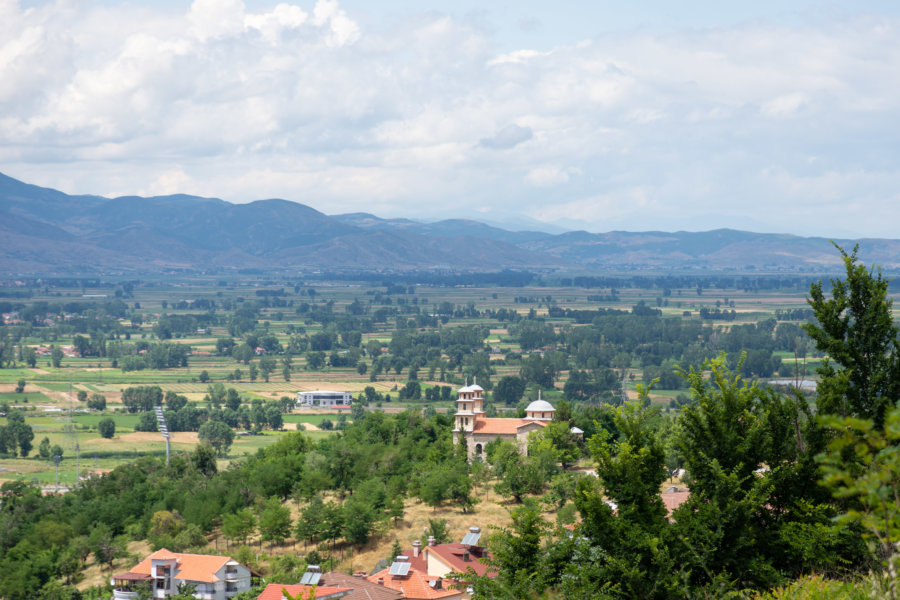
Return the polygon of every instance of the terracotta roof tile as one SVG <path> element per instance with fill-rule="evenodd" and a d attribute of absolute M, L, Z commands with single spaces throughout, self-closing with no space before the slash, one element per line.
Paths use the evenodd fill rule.
<path fill-rule="evenodd" d="M 690 491 L 679 491 L 677 492 L 667 492 L 661 493 L 661 497 L 670 517 L 673 512 L 685 502 L 686 502 L 690 495 Z"/>
<path fill-rule="evenodd" d="M 344 600 L 399 600 L 404 597 L 400 592 L 391 588 L 371 582 L 364 578 L 359 577 L 355 577 L 349 574 L 334 571 L 323 574 L 321 581 L 322 585 L 335 586 L 354 589 L 351 593 L 344 597 Z"/>
<path fill-rule="evenodd" d="M 122 573 L 113 575 L 113 579 L 119 581 L 140 581 L 149 580 L 153 578 L 148 574 L 129 572 L 125 572 L 127 573 Z"/>
<path fill-rule="evenodd" d="M 313 586 L 297 584 L 296 585 L 268 584 L 263 591 L 257 598 L 257 600 L 280 600 L 284 597 L 283 590 L 285 590 L 293 596 L 301 595 L 302 600 L 306 600 L 308 592 Z M 315 587 L 315 599 L 338 598 L 345 598 L 353 589 L 346 587 L 336 587 L 320 585 Z"/>
<path fill-rule="evenodd" d="M 461 544 L 443 544 L 430 547 L 426 547 L 423 551 L 423 556 L 426 552 L 435 554 L 455 572 L 460 573 L 468 573 L 470 567 L 478 575 L 484 575 L 489 572 L 489 567 L 478 560 L 488 553 L 477 548 L 470 548 Z M 469 556 L 469 560 L 465 560 L 467 552 Z M 497 573 L 490 572 L 493 576 Z"/>
<path fill-rule="evenodd" d="M 210 582 L 208 583 L 219 581 L 215 574 L 227 563 L 233 559 L 222 556 L 174 553 L 164 548 L 151 554 L 131 569 L 130 573 L 151 575 L 152 560 L 177 560 L 175 578 L 187 581 Z"/>
<path fill-rule="evenodd" d="M 493 419 L 478 419 L 475 423 L 475 433 L 498 434 L 515 435 L 523 425 L 529 425 L 536 423 L 542 427 L 547 423 L 540 421 L 534 421 L 526 419 L 511 419 L 495 418 Z"/>
<path fill-rule="evenodd" d="M 378 583 L 379 579 L 383 580 L 383 585 L 401 592 L 404 598 L 411 600 L 421 600 L 454 599 L 461 598 L 463 590 L 457 589 L 446 589 L 455 582 L 437 577 L 432 577 L 418 570 L 411 568 L 408 576 L 402 577 L 391 576 L 388 569 L 384 569 L 366 578 L 371 582 Z M 429 584 L 433 581 L 439 581 L 442 589 L 436 589 Z"/>

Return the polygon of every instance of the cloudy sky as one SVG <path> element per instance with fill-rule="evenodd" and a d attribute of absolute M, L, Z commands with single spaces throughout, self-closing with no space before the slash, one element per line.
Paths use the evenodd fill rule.
<path fill-rule="evenodd" d="M 27 182 L 75 193 L 155 195 L 182 192 L 241 202 L 276 196 L 302 202 L 329 214 L 359 211 L 423 219 L 470 217 L 518 229 L 541 226 L 596 231 L 732 227 L 808 235 L 900 237 L 900 2 L 644 1 L 294 0 L 284 3 L 250 0 L 0 1 L 0 171 Z"/>

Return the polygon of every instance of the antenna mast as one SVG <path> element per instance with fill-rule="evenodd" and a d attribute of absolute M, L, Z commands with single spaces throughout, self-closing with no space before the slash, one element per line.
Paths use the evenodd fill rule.
<path fill-rule="evenodd" d="M 168 467 L 170 455 L 170 435 L 167 426 L 162 406 L 156 406 L 155 409 L 159 430 L 161 434 L 165 439 L 166 443 L 166 464 Z"/>

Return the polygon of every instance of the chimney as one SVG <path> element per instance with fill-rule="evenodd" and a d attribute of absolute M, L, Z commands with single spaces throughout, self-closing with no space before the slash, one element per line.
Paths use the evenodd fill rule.
<path fill-rule="evenodd" d="M 413 543 L 413 557 L 416 558 L 418 557 L 420 552 L 421 546 L 421 541 L 416 539 Z"/>
<path fill-rule="evenodd" d="M 383 577 L 379 577 L 377 580 L 377 584 L 383 586 L 384 584 L 384 579 Z"/>
<path fill-rule="evenodd" d="M 427 540 L 428 547 L 429 546 L 435 546 L 436 541 L 434 537 L 435 536 L 429 536 Z"/>
<path fill-rule="evenodd" d="M 465 551 L 462 556 L 463 561 L 466 562 L 470 562 L 470 555 L 468 551 Z"/>

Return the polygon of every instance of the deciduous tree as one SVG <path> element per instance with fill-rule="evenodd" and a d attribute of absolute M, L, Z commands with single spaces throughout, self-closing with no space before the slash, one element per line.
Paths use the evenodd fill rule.
<path fill-rule="evenodd" d="M 198 436 L 201 441 L 208 444 L 213 448 L 219 456 L 224 456 L 228 451 L 234 439 L 234 433 L 232 429 L 222 421 L 206 421 L 200 428 L 198 432 Z"/>

